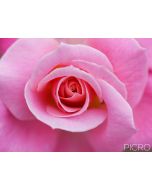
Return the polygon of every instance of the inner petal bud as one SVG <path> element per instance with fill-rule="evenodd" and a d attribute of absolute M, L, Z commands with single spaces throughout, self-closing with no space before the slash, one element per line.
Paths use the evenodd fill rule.
<path fill-rule="evenodd" d="M 73 96 L 75 92 L 76 93 L 81 94 L 82 92 L 82 85 L 80 84 L 81 82 L 77 79 L 74 77 L 68 77 L 61 85 L 59 91 L 59 96 L 62 97 L 67 98 Z"/>
<path fill-rule="evenodd" d="M 61 102 L 67 106 L 74 107 L 79 107 L 83 106 L 83 105 L 85 101 L 85 93 L 84 86 L 81 80 L 79 80 L 74 77 L 69 77 L 60 85 L 59 92 L 58 92 Z"/>

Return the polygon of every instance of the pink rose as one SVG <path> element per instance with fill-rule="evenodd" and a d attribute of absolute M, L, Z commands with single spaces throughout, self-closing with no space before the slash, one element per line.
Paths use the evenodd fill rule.
<path fill-rule="evenodd" d="M 149 38 L 148 42 L 149 46 L 142 41 L 133 39 L 39 39 L 18 39 L 13 44 L 2 56 L 0 62 L 0 150 L 3 151 L 123 151 L 124 143 L 148 143 L 152 145 L 152 121 L 149 114 L 151 114 L 150 107 L 152 105 L 151 98 L 152 93 L 151 90 L 152 83 L 150 72 L 150 61 L 152 42 Z M 0 41 L 0 49 L 2 44 Z"/>

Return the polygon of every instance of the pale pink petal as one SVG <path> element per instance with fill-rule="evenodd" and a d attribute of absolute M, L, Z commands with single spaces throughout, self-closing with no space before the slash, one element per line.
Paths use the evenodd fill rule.
<path fill-rule="evenodd" d="M 101 81 L 101 86 L 103 94 L 103 98 L 108 110 L 108 112 L 107 123 L 105 120 L 105 123 L 93 130 L 86 133 L 86 135 L 89 141 L 96 151 L 122 151 L 123 149 L 123 143 L 131 137 L 135 132 L 133 117 L 132 109 L 131 108 L 124 98 L 110 85 L 106 82 L 105 81 Z"/>
<path fill-rule="evenodd" d="M 144 95 L 143 95 L 142 99 L 135 109 L 134 110 L 134 114 L 135 122 L 137 129 L 137 133 L 126 143 L 131 144 L 143 145 L 147 144 L 151 146 L 152 146 L 152 105 L 152 39 L 150 38 L 141 38 L 136 40 L 138 40 L 138 41 L 142 46 L 146 48 L 147 57 L 148 59 L 149 69 L 149 73 L 148 80 Z"/>
<path fill-rule="evenodd" d="M 126 88 L 124 84 L 124 83 L 121 82 L 114 73 L 105 68 L 104 66 L 96 64 L 91 62 L 80 60 L 73 60 L 71 63 L 72 65 L 84 70 L 85 71 L 91 74 L 97 79 L 102 79 L 106 81 L 112 85 L 124 98 L 127 98 L 127 93 Z"/>
<path fill-rule="evenodd" d="M 57 46 L 57 42 L 55 40 L 49 39 L 19 39 L 11 46 L 1 59 L 0 62 L 0 97 L 7 107 L 15 117 L 21 119 L 21 120 L 32 119 L 33 117 L 26 104 L 24 97 L 24 88 L 26 83 L 31 75 L 32 72 L 35 67 L 38 63 L 41 58 L 47 53 L 52 51 Z"/>
<path fill-rule="evenodd" d="M 110 70 L 112 70 L 112 66 L 111 64 L 105 55 L 99 51 L 91 47 L 84 45 L 72 45 L 61 43 L 59 47 L 60 48 L 58 48 L 47 56 L 40 62 L 32 76 L 32 80 L 31 78 L 33 84 L 37 85 L 39 81 L 43 78 L 50 72 L 55 68 L 58 68 L 67 65 L 71 65 L 71 61 L 74 60 L 83 60 L 96 63 L 97 64 L 101 65 L 109 69 Z"/>
<path fill-rule="evenodd" d="M 120 39 L 116 38 L 118 39 L 88 39 L 87 44 L 92 46 L 92 47 L 96 48 L 102 52 L 108 57 L 114 68 L 114 71 L 117 76 L 121 79 L 123 83 L 125 83 L 128 93 L 128 102 L 129 102 L 131 106 L 133 106 L 137 105 L 141 98 L 144 92 L 144 90 L 147 80 L 147 63 L 145 51 L 138 43 L 136 40 L 124 38 Z"/>
<path fill-rule="evenodd" d="M 85 42 L 85 38 L 57 38 L 58 41 L 61 42 L 72 44 L 84 44 Z"/>
<path fill-rule="evenodd" d="M 146 48 L 147 57 L 148 61 L 149 68 L 152 69 L 152 38 L 140 38 L 136 39 L 140 44 L 142 47 Z"/>
<path fill-rule="evenodd" d="M 144 94 L 142 99 L 138 106 L 135 108 L 134 113 L 135 122 L 137 129 L 137 133 L 126 143 L 131 144 L 143 144 L 141 145 L 149 144 L 152 148 L 152 73 L 149 77 L 148 83 Z"/>
<path fill-rule="evenodd" d="M 147 96 L 147 94 L 151 96 L 152 94 L 152 38 L 137 38 L 139 39 L 135 39 L 145 48 L 146 48 L 147 57 L 148 61 L 149 71 L 149 76 L 146 89 L 146 92 L 144 96 Z"/>
<path fill-rule="evenodd" d="M 23 152 L 26 151 L 26 152 L 30 151 L 34 152 L 45 151 L 45 152 L 50 151 L 54 151 L 57 143 L 58 133 L 54 130 L 40 122 L 35 120 L 31 121 L 21 121 L 14 118 L 8 111 L 0 101 L 0 151 L 15 151 L 19 152 L 19 151 Z"/>

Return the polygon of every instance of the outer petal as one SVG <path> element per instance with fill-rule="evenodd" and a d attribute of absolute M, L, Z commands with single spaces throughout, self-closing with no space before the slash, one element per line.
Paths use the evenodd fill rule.
<path fill-rule="evenodd" d="M 72 61 L 72 65 L 73 65 L 77 67 L 86 71 L 91 74 L 96 78 L 98 79 L 102 79 L 106 81 L 114 87 L 123 97 L 127 98 L 127 94 L 125 85 L 119 80 L 115 74 L 107 69 L 103 66 L 93 63 L 85 61 L 79 60 L 74 60 Z"/>
<path fill-rule="evenodd" d="M 58 44 L 55 40 L 49 39 L 20 39 L 15 42 L 8 50 L 2 58 L 0 62 L 0 97 L 7 107 L 15 117 L 21 119 L 21 120 L 32 119 L 33 117 L 26 104 L 24 97 L 24 88 L 26 83 L 31 75 L 32 72 L 35 67 L 41 58 L 43 56 L 54 49 L 57 45 Z"/>
<path fill-rule="evenodd" d="M 103 66 L 110 70 L 112 70 L 112 66 L 111 64 L 105 55 L 99 51 L 91 47 L 84 45 L 72 45 L 61 43 L 59 47 L 58 48 L 43 59 L 41 61 L 35 70 L 31 78 L 34 84 L 38 84 L 39 81 L 43 78 L 51 71 L 55 68 L 58 67 L 56 68 L 63 66 L 71 64 L 71 61 L 74 60 L 83 60 L 95 63 Z"/>
<path fill-rule="evenodd" d="M 94 150 L 89 143 L 85 137 L 84 133 L 73 133 L 65 131 L 61 131 L 61 129 L 59 133 L 59 138 L 58 143 L 56 147 L 55 151 L 68 152 L 90 152 L 94 151 Z"/>
<path fill-rule="evenodd" d="M 85 42 L 85 38 L 57 38 L 58 41 L 61 42 L 72 44 L 84 44 Z"/>
<path fill-rule="evenodd" d="M 150 144 L 152 148 L 152 73 L 149 77 L 148 83 L 144 94 L 142 99 L 138 106 L 135 108 L 134 113 L 135 123 L 137 127 L 137 132 L 128 142 L 128 144 Z"/>
<path fill-rule="evenodd" d="M 50 151 L 54 151 L 57 141 L 57 132 L 54 130 L 38 121 L 20 121 L 14 118 L 8 111 L 0 101 L 0 151 Z"/>
<path fill-rule="evenodd" d="M 149 71 L 149 76 L 146 89 L 145 92 L 145 93 L 150 95 L 151 97 L 152 95 L 152 70 Z"/>
<path fill-rule="evenodd" d="M 103 94 L 103 98 L 107 106 L 108 112 L 108 120 L 106 124 L 106 122 L 101 126 L 87 133 L 86 134 L 89 141 L 92 145 L 96 151 L 122 151 L 123 149 L 123 143 L 134 134 L 136 130 L 135 131 L 134 125 L 132 109 L 122 96 L 110 85 L 106 82 L 105 81 L 101 81 L 101 86 Z"/>
<path fill-rule="evenodd" d="M 0 57 L 4 54 L 7 49 L 16 41 L 16 38 L 0 38 Z"/>
<path fill-rule="evenodd" d="M 137 132 L 128 142 L 128 144 L 143 144 L 141 145 L 150 144 L 152 147 L 152 39 L 147 38 L 145 39 L 137 39 L 140 44 L 144 47 L 146 48 L 147 55 L 149 68 L 149 76 L 147 84 L 144 95 L 143 95 L 142 99 L 137 107 L 135 108 L 134 113 L 135 121 L 137 128 Z"/>
<path fill-rule="evenodd" d="M 138 44 L 136 40 L 130 39 L 88 39 L 87 44 L 92 46 L 92 47 L 96 48 L 105 54 L 109 59 L 113 65 L 115 73 L 126 85 L 128 93 L 128 102 L 133 106 L 137 105 L 137 104 L 140 100 L 144 92 L 145 87 L 147 80 L 147 62 L 145 52 L 143 48 Z"/>
<path fill-rule="evenodd" d="M 135 39 L 140 43 L 140 45 L 147 49 L 146 51 L 147 55 L 148 63 L 149 68 L 152 69 L 152 38 L 137 38 L 139 39 Z"/>

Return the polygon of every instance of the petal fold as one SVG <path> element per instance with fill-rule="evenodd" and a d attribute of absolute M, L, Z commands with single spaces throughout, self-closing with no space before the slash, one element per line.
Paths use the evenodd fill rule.
<path fill-rule="evenodd" d="M 107 121 L 105 121 L 102 125 L 95 129 L 86 133 L 87 137 L 89 141 L 96 151 L 122 151 L 123 149 L 123 145 L 136 131 L 134 124 L 133 115 L 132 109 L 125 99 L 109 84 L 105 81 L 101 80 L 100 83 L 103 95 L 103 98 L 105 103 L 107 107 L 108 113 Z"/>
<path fill-rule="evenodd" d="M 50 52 L 57 47 L 57 43 L 58 44 L 55 40 L 51 39 L 19 39 L 11 46 L 3 56 L 0 61 L 0 97 L 1 99 L 5 104 L 11 113 L 17 118 L 23 120 L 29 120 L 33 119 L 33 115 L 32 114 L 29 110 L 26 104 L 24 97 L 24 91 L 25 85 L 34 69 L 40 60 L 46 53 Z"/>
<path fill-rule="evenodd" d="M 128 101 L 132 107 L 133 107 L 138 104 L 143 95 L 147 80 L 148 75 L 148 71 L 146 53 L 145 49 L 141 47 L 137 41 L 133 39 L 122 38 L 122 39 L 117 38 L 113 39 L 103 38 L 105 39 L 99 38 L 101 39 L 88 39 L 86 43 L 91 46 L 99 50 L 106 55 L 112 64 L 114 68 L 115 73 L 126 86 L 128 94 Z"/>

